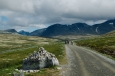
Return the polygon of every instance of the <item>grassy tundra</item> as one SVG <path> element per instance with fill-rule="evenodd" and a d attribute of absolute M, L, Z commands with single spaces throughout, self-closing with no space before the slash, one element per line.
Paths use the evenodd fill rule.
<path fill-rule="evenodd" d="M 9 34 L 0 34 L 0 75 L 3 76 L 12 76 L 12 74 L 14 71 L 14 69 L 19 68 L 21 68 L 23 59 L 28 56 L 35 51 L 38 51 L 38 48 L 43 46 L 46 50 L 56 55 L 56 56 L 59 60 L 61 62 L 63 61 L 64 53 L 64 48 L 63 44 L 59 41 L 55 39 L 51 39 L 38 37 L 34 37 L 30 36 L 31 37 L 17 35 Z M 53 76 L 51 75 L 56 76 L 58 74 L 58 70 L 54 67 L 52 68 L 46 69 L 42 69 L 42 70 L 36 73 L 24 74 L 27 76 Z"/>
<path fill-rule="evenodd" d="M 102 37 L 95 38 L 91 39 L 88 39 L 84 40 L 76 41 L 77 45 L 82 46 L 89 47 L 97 51 L 106 55 L 110 55 L 108 56 L 115 58 L 115 36 L 104 36 Z"/>

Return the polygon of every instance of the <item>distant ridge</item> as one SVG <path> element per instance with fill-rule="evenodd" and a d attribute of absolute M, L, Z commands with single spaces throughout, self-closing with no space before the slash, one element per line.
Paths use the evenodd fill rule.
<path fill-rule="evenodd" d="M 6 34 L 7 33 L 19 33 L 14 29 L 8 29 L 6 30 L 0 30 L 0 33 Z"/>
<path fill-rule="evenodd" d="M 92 26 L 85 23 L 76 23 L 69 25 L 55 24 L 52 25 L 46 28 L 36 30 L 32 32 L 29 32 L 31 33 L 21 30 L 23 31 L 18 32 L 14 29 L 2 30 L 0 30 L 0 33 L 4 33 L 2 32 L 9 33 L 18 33 L 22 35 L 32 36 L 36 36 L 49 37 L 53 36 L 66 35 L 91 35 L 89 34 L 94 35 L 100 35 L 105 34 L 114 30 L 115 30 L 115 19 L 111 19 L 113 20 L 108 20 L 102 23 L 93 25 Z"/>
<path fill-rule="evenodd" d="M 90 34 L 97 35 L 101 35 L 109 32 L 115 30 L 115 19 L 111 20 L 109 20 L 102 23 L 93 25 L 91 26 L 84 23 L 75 23 L 71 25 L 67 25 L 57 24 L 52 25 L 47 28 L 46 29 L 40 36 L 49 37 L 50 36 L 65 35 L 85 35 Z"/>

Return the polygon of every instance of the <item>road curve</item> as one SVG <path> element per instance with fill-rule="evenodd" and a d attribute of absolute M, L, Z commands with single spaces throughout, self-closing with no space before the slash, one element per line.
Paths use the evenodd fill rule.
<path fill-rule="evenodd" d="M 115 61 L 112 60 L 100 55 L 100 54 L 97 53 L 81 47 L 74 45 L 65 45 L 67 58 L 68 62 L 68 65 L 62 67 L 62 75 L 65 76 L 115 76 Z"/>

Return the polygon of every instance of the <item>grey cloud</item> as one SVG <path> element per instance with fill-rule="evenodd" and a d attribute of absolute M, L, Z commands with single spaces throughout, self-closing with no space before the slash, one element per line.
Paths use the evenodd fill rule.
<path fill-rule="evenodd" d="M 5 27 L 6 26 L 11 26 L 15 28 L 16 27 L 20 28 L 22 27 L 26 28 L 30 27 L 30 29 L 33 25 L 33 27 L 37 27 L 39 28 L 43 26 L 44 27 L 48 25 L 56 23 L 69 24 L 77 22 L 85 22 L 89 24 L 98 23 L 102 22 L 106 20 L 115 18 L 115 9 L 114 11 L 115 4 L 115 0 L 81 0 L 0 0 L 0 16 L 5 16 L 9 19 L 8 20 L 6 23 L 2 23 L 4 22 L 0 21 L 0 26 L 1 28 L 4 25 L 4 29 Z M 34 25 L 35 24 L 37 25 Z"/>
<path fill-rule="evenodd" d="M 0 9 L 7 10 L 8 10 L 21 13 L 22 12 L 28 13 L 32 13 L 34 10 L 33 5 L 33 1 L 31 0 L 0 0 Z"/>

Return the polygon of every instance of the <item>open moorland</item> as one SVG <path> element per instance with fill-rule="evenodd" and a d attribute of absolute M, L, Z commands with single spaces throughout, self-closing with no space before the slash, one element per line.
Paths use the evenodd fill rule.
<path fill-rule="evenodd" d="M 114 59 L 115 57 L 115 39 L 114 32 L 110 32 L 110 33 L 105 34 L 99 37 L 86 39 L 84 40 L 76 41 L 76 44 L 80 46 L 90 47 L 90 48 L 95 50 L 105 55 L 109 55 L 107 56 L 110 57 Z"/>
<path fill-rule="evenodd" d="M 21 68 L 22 64 L 24 58 L 28 56 L 35 51 L 38 51 L 39 47 L 43 47 L 48 51 L 56 55 L 56 56 L 59 60 L 60 64 L 61 63 L 63 62 L 63 58 L 65 54 L 64 49 L 63 43 L 60 41 L 56 39 L 52 39 L 39 37 L 27 36 L 23 36 L 16 34 L 0 34 L 0 75 L 3 76 L 12 76 L 12 74 L 16 68 L 19 69 Z M 50 76 L 54 75 L 52 76 L 57 76 L 57 75 L 59 71 L 60 70 L 58 70 L 54 67 L 50 68 L 42 69 L 38 72 L 36 73 L 33 73 L 25 74 L 25 76 Z"/>
<path fill-rule="evenodd" d="M 98 37 L 100 35 L 92 35 L 88 34 L 90 35 L 65 35 L 53 36 L 53 38 L 63 40 L 74 40 L 72 41 L 81 40 L 92 38 Z"/>

